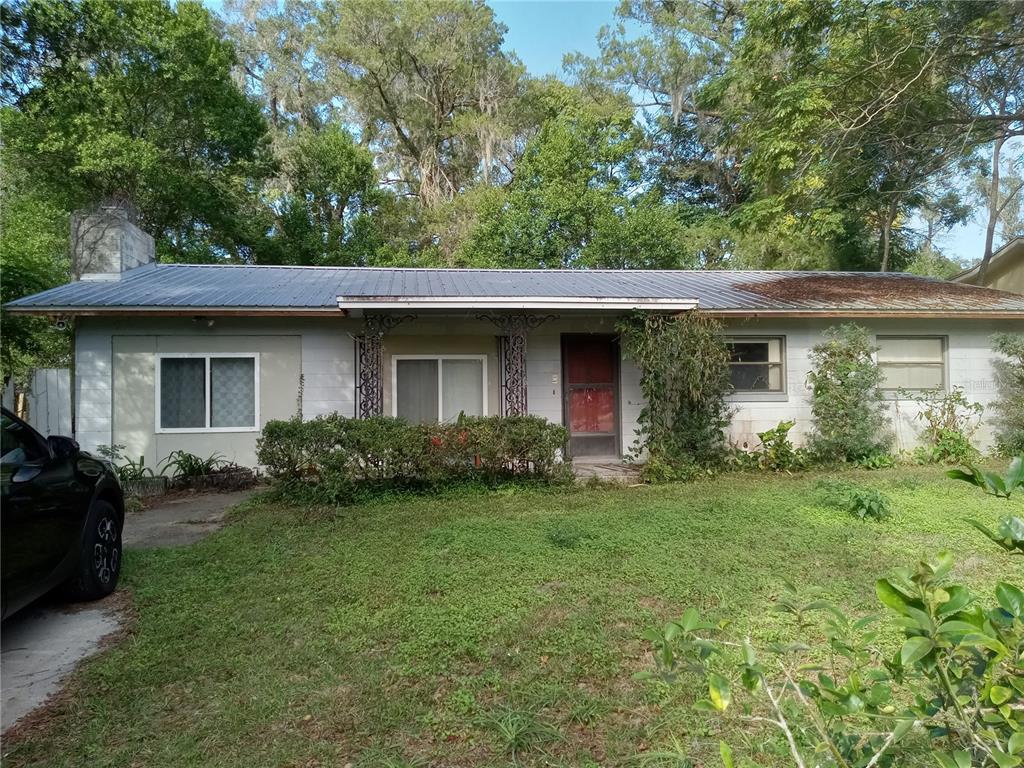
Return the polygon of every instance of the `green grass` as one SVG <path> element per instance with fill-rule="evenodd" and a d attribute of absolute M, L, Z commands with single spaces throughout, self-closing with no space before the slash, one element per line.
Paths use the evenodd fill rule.
<path fill-rule="evenodd" d="M 639 633 L 692 605 L 714 618 L 730 617 L 759 643 L 790 636 L 786 617 L 767 608 L 786 580 L 824 593 L 854 612 L 874 612 L 873 581 L 890 569 L 946 547 L 958 552 L 957 578 L 988 593 L 999 579 L 1023 580 L 1024 568 L 962 522 L 966 515 L 991 523 L 1021 504 L 996 500 L 962 483 L 945 480 L 938 468 L 900 470 L 847 473 L 844 478 L 878 488 L 893 500 L 894 517 L 883 522 L 860 521 L 824 503 L 814 475 L 795 477 L 733 475 L 694 484 L 609 490 L 505 491 L 398 500 L 350 508 L 315 510 L 264 505 L 243 510 L 225 530 L 190 548 L 128 553 L 125 580 L 139 610 L 134 632 L 125 642 L 85 665 L 46 726 L 5 747 L 9 766 L 341 766 L 494 765 L 573 766 L 652 765 L 638 753 L 662 753 L 668 766 L 679 753 L 711 766 L 724 728 L 733 747 L 764 765 L 779 762 L 777 742 L 689 708 L 697 693 L 683 685 L 666 693 L 632 680 L 649 662 Z"/>

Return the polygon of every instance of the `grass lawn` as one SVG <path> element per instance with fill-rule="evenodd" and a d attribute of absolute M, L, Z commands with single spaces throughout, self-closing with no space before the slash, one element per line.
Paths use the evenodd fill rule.
<path fill-rule="evenodd" d="M 967 515 L 989 523 L 1021 506 L 944 478 L 937 467 L 846 473 L 844 478 L 876 487 L 892 497 L 897 514 L 885 523 L 863 522 L 823 504 L 813 476 L 727 475 L 717 480 L 674 486 L 544 492 L 518 490 L 401 500 L 336 510 L 254 505 L 240 512 L 226 529 L 194 547 L 127 553 L 124 585 L 134 593 L 138 619 L 129 639 L 85 665 L 46 725 L 4 746 L 7 766 L 355 766 L 468 765 L 603 766 L 644 764 L 637 753 L 664 749 L 676 739 L 698 765 L 715 765 L 720 734 L 760 765 L 783 764 L 777 742 L 689 708 L 698 693 L 683 684 L 666 693 L 631 679 L 649 660 L 639 633 L 693 605 L 714 618 L 730 617 L 759 642 L 789 637 L 788 620 L 767 606 L 785 580 L 822 591 L 854 612 L 875 612 L 874 578 L 946 546 L 958 554 L 957 578 L 990 595 L 996 580 L 1024 581 L 1024 568 L 961 521 Z M 541 742 L 510 755 L 508 732 L 526 729 Z"/>

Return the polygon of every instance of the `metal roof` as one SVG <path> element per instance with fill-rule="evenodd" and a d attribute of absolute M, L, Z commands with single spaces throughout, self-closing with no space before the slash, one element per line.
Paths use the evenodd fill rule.
<path fill-rule="evenodd" d="M 216 309 L 240 311 L 325 311 L 392 304 L 403 307 L 444 307 L 444 300 L 479 300 L 481 310 L 491 306 L 510 306 L 509 298 L 529 302 L 528 306 L 564 306 L 566 301 L 621 308 L 632 302 L 696 302 L 701 309 L 726 313 L 851 313 L 1024 315 L 1024 296 L 935 279 L 896 273 L 750 271 L 428 269 L 157 264 L 133 269 L 117 279 L 84 279 L 8 303 L 8 310 L 40 313 L 99 313 L 119 311 Z"/>

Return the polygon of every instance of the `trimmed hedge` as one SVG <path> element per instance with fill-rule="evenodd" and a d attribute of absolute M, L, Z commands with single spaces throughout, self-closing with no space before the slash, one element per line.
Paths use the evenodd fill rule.
<path fill-rule="evenodd" d="M 553 484 L 571 479 L 571 467 L 560 459 L 567 436 L 565 428 L 535 416 L 511 417 L 461 417 L 457 423 L 416 425 L 390 417 L 355 419 L 333 414 L 304 421 L 298 418 L 267 423 L 257 445 L 257 458 L 274 482 L 288 494 L 334 503 L 348 503 L 364 492 L 403 489 L 427 490 L 455 484 L 480 482 L 492 485 L 508 480 L 527 479 Z"/>

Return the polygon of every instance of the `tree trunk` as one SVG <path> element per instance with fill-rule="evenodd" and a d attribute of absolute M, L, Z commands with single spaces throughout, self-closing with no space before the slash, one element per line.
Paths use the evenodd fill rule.
<path fill-rule="evenodd" d="M 982 284 L 988 266 L 993 254 L 994 236 L 1000 212 L 999 202 L 1000 190 L 1000 170 L 999 165 L 1002 147 L 1005 141 L 1005 135 L 1001 133 L 994 142 L 992 153 L 992 169 L 989 192 L 988 218 L 986 232 L 985 248 L 976 279 L 976 284 Z"/>
<path fill-rule="evenodd" d="M 882 272 L 888 272 L 889 268 L 891 244 L 891 236 L 892 226 L 895 218 L 898 205 L 898 198 L 894 197 L 887 210 L 886 217 L 883 224 L 882 239 L 882 252 L 880 270 Z"/>

